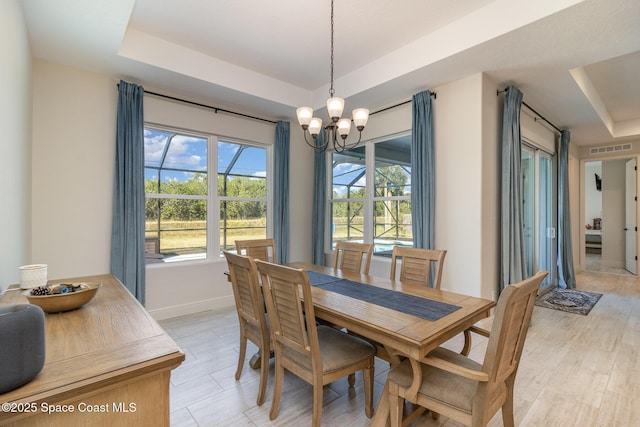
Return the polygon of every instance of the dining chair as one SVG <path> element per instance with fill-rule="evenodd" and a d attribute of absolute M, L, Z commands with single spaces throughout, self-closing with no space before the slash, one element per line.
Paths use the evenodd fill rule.
<path fill-rule="evenodd" d="M 269 262 L 276 263 L 276 252 L 275 243 L 273 238 L 266 238 L 264 239 L 238 240 L 235 241 L 237 252 L 240 255 L 244 255 L 254 259 L 258 259 Z"/>
<path fill-rule="evenodd" d="M 402 411 L 405 400 L 430 410 L 435 414 L 440 414 L 468 426 L 486 426 L 498 410 L 502 408 L 503 425 L 514 426 L 513 407 L 513 388 L 538 289 L 547 272 L 541 271 L 535 275 L 518 283 L 507 286 L 499 297 L 483 363 L 479 363 L 453 351 L 440 347 L 434 350 L 421 360 L 407 359 L 397 366 L 391 368 L 388 377 L 388 396 L 390 407 L 391 427 L 399 427 L 402 423 Z"/>
<path fill-rule="evenodd" d="M 276 419 L 278 413 L 285 369 L 312 385 L 313 389 L 313 427 L 321 425 L 323 386 L 343 377 L 361 370 L 363 374 L 365 399 L 365 413 L 370 419 L 373 415 L 374 347 L 362 339 L 347 334 L 329 326 L 316 325 L 311 289 L 306 271 L 256 260 L 257 267 L 261 278 L 266 301 L 275 353 L 275 377 L 272 407 L 270 413 L 270 420 Z"/>
<path fill-rule="evenodd" d="M 338 269 L 368 275 L 374 246 L 373 244 L 369 244 L 346 241 L 338 241 L 336 243 L 333 266 Z"/>
<path fill-rule="evenodd" d="M 400 258 L 402 261 L 398 279 L 404 283 L 408 283 L 429 286 L 431 266 L 432 262 L 435 269 L 433 288 L 440 290 L 442 273 L 444 261 L 447 251 L 441 250 L 393 246 L 390 277 L 393 280 L 397 279 L 396 274 L 397 262 Z"/>
<path fill-rule="evenodd" d="M 238 364 L 234 379 L 239 380 L 242 373 L 246 354 L 247 340 L 251 341 L 258 347 L 260 356 L 260 378 L 257 405 L 261 406 L 264 402 L 269 367 L 270 355 L 273 350 L 269 328 L 265 311 L 261 287 L 258 281 L 258 275 L 255 263 L 251 258 L 225 251 L 224 254 L 227 260 L 240 327 L 240 344 Z"/>

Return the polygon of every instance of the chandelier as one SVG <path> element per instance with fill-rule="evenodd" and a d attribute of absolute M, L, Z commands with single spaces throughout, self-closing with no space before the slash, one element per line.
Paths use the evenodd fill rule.
<path fill-rule="evenodd" d="M 330 123 L 324 127 L 326 139 L 323 145 L 316 145 L 316 140 L 318 135 L 322 128 L 322 119 L 313 116 L 313 109 L 310 107 L 301 107 L 296 110 L 296 114 L 299 122 L 303 130 L 305 142 L 311 147 L 318 151 L 325 151 L 331 141 L 334 150 L 340 152 L 353 148 L 359 144 L 361 140 L 363 130 L 367 122 L 369 115 L 369 110 L 362 108 L 357 108 L 352 111 L 353 122 L 359 133 L 359 137 L 357 142 L 351 144 L 347 144 L 346 140 L 349 135 L 351 127 L 351 118 L 341 118 L 344 108 L 344 99 L 336 97 L 333 85 L 334 81 L 334 1 L 332 0 L 331 5 L 330 71 L 330 88 L 329 93 L 330 97 L 327 101 L 327 108 L 330 119 Z M 313 142 L 310 142 L 307 138 L 307 134 L 311 135 Z"/>

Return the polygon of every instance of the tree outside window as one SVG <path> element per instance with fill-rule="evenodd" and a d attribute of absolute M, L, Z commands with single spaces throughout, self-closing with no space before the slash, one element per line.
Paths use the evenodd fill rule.
<path fill-rule="evenodd" d="M 345 240 L 374 243 L 374 253 L 381 255 L 390 254 L 394 245 L 413 246 L 411 223 L 411 166 L 410 135 L 404 135 L 377 141 L 371 141 L 357 148 L 341 153 L 331 153 L 332 163 L 331 186 L 332 196 L 330 200 L 331 218 L 331 249 L 335 248 L 335 243 L 340 240 Z"/>
<path fill-rule="evenodd" d="M 207 258 L 207 253 L 221 255 L 221 251 L 234 248 L 236 239 L 260 238 L 266 237 L 268 201 L 267 192 L 267 154 L 269 147 L 255 143 L 218 140 L 215 136 L 149 126 L 145 128 L 145 152 L 146 256 L 147 262 L 169 262 Z M 217 164 L 217 187 L 209 173 L 212 158 Z M 209 212 L 216 201 L 220 206 L 219 216 Z"/>

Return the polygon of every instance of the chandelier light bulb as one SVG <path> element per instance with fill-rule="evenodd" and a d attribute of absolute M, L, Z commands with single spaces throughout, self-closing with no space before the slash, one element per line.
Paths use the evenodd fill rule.
<path fill-rule="evenodd" d="M 342 139 L 346 139 L 349 134 L 351 126 L 351 120 L 346 118 L 343 118 L 338 121 L 337 127 L 338 125 L 338 131 Z"/>
<path fill-rule="evenodd" d="M 308 131 L 309 129 L 309 132 L 312 136 L 314 138 L 319 134 L 320 130 L 322 127 L 322 120 L 318 118 L 314 117 L 310 120 Z"/>
<path fill-rule="evenodd" d="M 352 113 L 354 123 L 357 129 L 360 131 L 365 127 L 368 120 L 369 114 L 369 110 L 364 108 L 357 108 L 359 109 L 354 109 Z"/>
<path fill-rule="evenodd" d="M 309 126 L 311 120 L 313 115 L 313 111 L 312 108 L 308 107 L 300 107 L 296 110 L 296 114 L 300 125 L 304 128 L 305 126 Z"/>
<path fill-rule="evenodd" d="M 327 109 L 331 118 L 334 122 L 338 121 L 342 114 L 344 109 L 344 99 L 336 97 L 332 97 L 327 100 Z"/>

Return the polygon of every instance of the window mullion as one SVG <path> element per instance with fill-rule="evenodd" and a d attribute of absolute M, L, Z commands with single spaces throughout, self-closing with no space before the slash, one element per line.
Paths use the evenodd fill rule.
<path fill-rule="evenodd" d="M 366 145 L 365 154 L 366 184 L 364 210 L 364 242 L 370 243 L 374 243 L 374 220 L 373 216 L 375 213 L 374 203 L 375 187 L 375 144 L 369 141 Z"/>
<path fill-rule="evenodd" d="M 209 171 L 208 175 L 207 212 L 207 259 L 216 259 L 221 252 L 220 247 L 220 235 L 219 218 L 220 206 L 218 194 L 218 188 L 217 184 L 218 178 L 217 169 L 218 171 L 218 139 L 214 134 L 208 137 L 208 157 Z"/>

